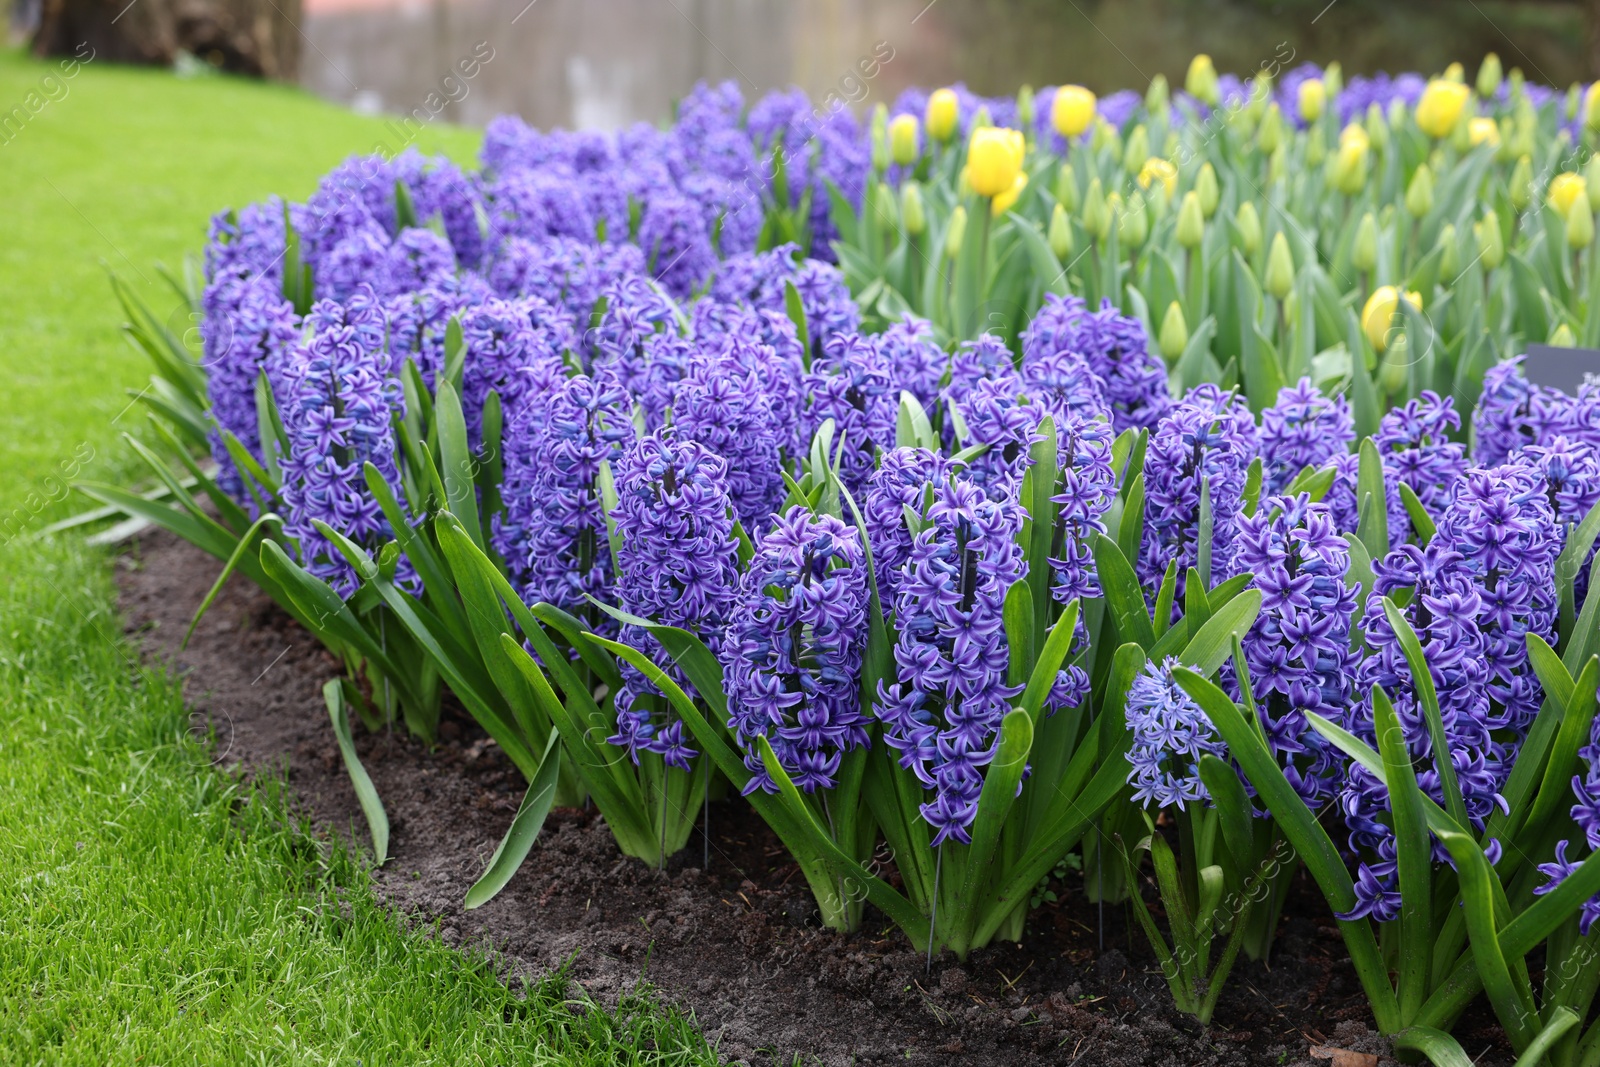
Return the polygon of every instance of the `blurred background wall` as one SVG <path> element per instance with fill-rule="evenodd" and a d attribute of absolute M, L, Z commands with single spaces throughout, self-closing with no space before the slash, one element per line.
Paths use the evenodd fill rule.
<path fill-rule="evenodd" d="M 363 109 L 478 124 L 501 112 L 516 111 L 536 126 L 612 127 L 668 118 L 672 102 L 700 79 L 735 79 L 748 96 L 794 83 L 819 99 L 831 93 L 861 105 L 892 99 L 903 87 L 963 81 L 981 93 L 1010 93 L 1020 85 L 1076 81 L 1101 91 L 1144 87 L 1158 70 L 1178 85 L 1194 52 L 1209 52 L 1220 70 L 1248 74 L 1266 62 L 1341 61 L 1347 74 L 1384 70 L 1433 72 L 1458 59 L 1471 71 L 1489 50 L 1540 82 L 1562 86 L 1600 76 L 1600 0 L 1088 0 L 547 0 L 132 0 L 39 0 L 17 0 L 16 32 L 33 34 L 40 50 L 68 51 L 93 31 L 106 37 L 111 16 L 154 42 L 110 55 L 166 63 L 191 52 L 204 64 L 298 81 L 323 96 Z"/>

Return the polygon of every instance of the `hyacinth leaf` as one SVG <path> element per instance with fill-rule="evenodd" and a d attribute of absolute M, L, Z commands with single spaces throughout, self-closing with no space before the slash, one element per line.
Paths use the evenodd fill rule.
<path fill-rule="evenodd" d="M 345 698 L 344 687 L 347 683 L 342 679 L 330 679 L 322 688 L 340 754 L 368 826 L 373 846 L 375 865 L 380 867 L 386 862 L 390 830 L 388 818 L 375 787 L 360 760 L 354 746 Z"/>
<path fill-rule="evenodd" d="M 217 510 L 223 526 L 238 535 L 250 526 L 250 518 L 243 508 L 218 486 L 215 479 L 205 474 L 185 447 L 180 443 L 166 424 L 152 417 L 150 421 L 157 436 L 164 442 L 201 491 Z M 182 484 L 164 464 L 165 476 L 174 491 L 183 491 Z M 191 494 L 184 492 L 184 505 L 198 508 L 198 502 Z M 155 462 L 153 451 L 149 456 L 150 461 Z"/>
<path fill-rule="evenodd" d="M 219 594 L 223 586 L 243 560 L 247 558 L 249 549 L 262 529 L 269 524 L 282 524 L 281 518 L 269 511 L 256 520 L 239 540 L 223 569 L 199 605 L 180 643 L 180 650 L 185 649 L 199 623 Z"/>
<path fill-rule="evenodd" d="M 1154 634 L 1159 639 L 1165 636 L 1171 625 L 1176 588 L 1177 568 L 1177 560 L 1173 559 L 1169 564 L 1157 594 L 1154 612 L 1152 617 Z"/>
<path fill-rule="evenodd" d="M 1260 735 L 1222 690 L 1200 675 L 1182 666 L 1173 669 L 1173 679 L 1205 712 L 1230 753 L 1303 861 L 1336 914 L 1349 912 L 1357 906 L 1353 881 L 1339 850 L 1315 816 L 1291 786 Z M 1339 927 L 1381 1032 L 1391 1033 L 1399 1028 L 1398 1003 L 1370 924 L 1364 921 L 1339 920 Z"/>
<path fill-rule="evenodd" d="M 447 322 L 445 335 L 443 372 L 436 382 L 441 393 L 447 384 L 458 396 L 461 389 L 467 352 L 459 315 L 452 315 Z"/>
<path fill-rule="evenodd" d="M 1096 534 L 1093 541 L 1093 551 L 1101 584 L 1119 631 L 1123 636 L 1147 649 L 1154 645 L 1155 637 L 1142 592 L 1132 567 L 1124 554 L 1111 539 L 1102 534 Z"/>
<path fill-rule="evenodd" d="M 977 909 L 982 888 L 991 877 L 1001 834 L 1018 795 L 1033 743 L 1034 726 L 1032 717 L 1022 708 L 1014 708 L 1002 720 L 994 757 L 986 770 L 976 813 L 970 829 L 971 839 L 965 858 L 965 874 L 955 897 L 957 912 L 954 918 L 955 944 L 970 945 L 970 933 L 978 919 Z"/>
<path fill-rule="evenodd" d="M 436 424 L 439 432 L 440 464 L 448 510 L 459 520 L 477 547 L 484 548 L 481 523 L 479 518 L 475 472 L 478 466 L 471 453 L 465 420 L 458 393 L 448 381 L 440 384 L 436 401 Z"/>
<path fill-rule="evenodd" d="M 541 756 L 539 766 L 509 827 L 497 846 L 482 874 L 469 889 L 464 900 L 464 910 L 473 910 L 487 903 L 502 891 L 522 865 L 537 839 L 554 801 L 560 764 L 559 733 L 552 731 Z"/>
<path fill-rule="evenodd" d="M 1396 1049 L 1414 1052 L 1426 1057 L 1432 1067 L 1474 1067 L 1474 1061 L 1465 1052 L 1455 1038 L 1443 1030 L 1427 1026 L 1414 1025 L 1394 1034 L 1391 1039 Z"/>
<path fill-rule="evenodd" d="M 1382 459 L 1370 437 L 1364 437 L 1360 443 L 1357 491 L 1359 506 L 1359 524 L 1357 534 L 1365 545 L 1369 559 L 1380 560 L 1386 556 L 1391 545 L 1388 524 L 1387 500 Z"/>
<path fill-rule="evenodd" d="M 1532 992 L 1525 983 L 1525 973 L 1517 976 L 1508 964 L 1497 927 L 1495 901 L 1491 883 L 1499 885 L 1479 844 L 1467 833 L 1442 831 L 1437 836 L 1450 853 L 1461 880 L 1461 895 L 1471 939 L 1473 957 L 1482 978 L 1484 991 L 1515 1050 L 1521 1054 L 1543 1028 Z"/>
<path fill-rule="evenodd" d="M 1349 546 L 1350 562 L 1347 574 L 1347 580 L 1358 585 L 1357 604 L 1364 604 L 1368 602 L 1374 580 L 1372 561 L 1365 544 L 1356 534 L 1345 533 L 1343 538 Z M 1362 631 L 1352 620 L 1350 642 L 1352 649 L 1359 647 L 1363 640 Z"/>
<path fill-rule="evenodd" d="M 456 633 L 466 633 L 469 621 L 455 597 L 443 595 L 442 591 L 451 589 L 448 569 L 432 545 L 408 519 L 398 502 L 391 487 L 375 465 L 368 461 L 363 468 L 365 482 L 388 522 L 404 555 L 411 563 L 426 590 L 430 591 L 430 603 L 448 617 L 447 622 Z M 433 596 L 432 591 L 441 591 L 441 595 Z"/>
<path fill-rule="evenodd" d="M 610 690 L 615 691 L 621 687 L 622 679 L 613 659 L 589 641 L 589 625 L 569 612 L 557 606 L 541 601 L 531 606 L 531 611 L 542 623 L 560 633 L 582 660 Z"/>
<path fill-rule="evenodd" d="M 245 447 L 231 431 L 223 430 L 219 436 L 230 458 L 242 474 L 246 476 L 243 480 L 245 489 L 258 513 L 271 510 L 271 500 L 277 493 L 278 486 L 259 461 Z"/>
<path fill-rule="evenodd" d="M 1531 809 L 1523 825 L 1529 833 L 1539 834 L 1550 819 L 1571 802 L 1570 779 L 1578 768 L 1579 750 L 1588 743 L 1597 710 L 1596 693 L 1600 678 L 1600 658 L 1591 657 L 1575 683 L 1550 648 L 1535 634 L 1529 634 L 1526 639 L 1532 662 L 1545 688 L 1547 699 L 1563 709 L 1553 747 Z"/>
<path fill-rule="evenodd" d="M 1236 771 L 1217 757 L 1207 753 L 1200 756 L 1199 773 L 1212 802 L 1212 808 L 1217 814 L 1224 842 L 1232 860 L 1230 870 L 1235 876 L 1235 881 L 1249 863 L 1256 849 L 1251 819 L 1253 808 Z"/>
<path fill-rule="evenodd" d="M 897 447 L 918 447 L 936 451 L 939 447 L 939 443 L 926 411 L 916 397 L 911 392 L 901 391 L 897 421 L 896 443 Z"/>
<path fill-rule="evenodd" d="M 1032 722 L 1037 723 L 1043 705 L 1054 685 L 1059 671 L 1072 645 L 1080 612 L 1080 601 L 1075 597 L 1061 613 L 1048 636 L 1043 647 L 1032 661 L 1032 668 L 1027 680 L 1026 687 L 1017 702 L 1016 708 L 1027 713 Z M 1025 590 L 1027 586 L 1018 582 L 1019 587 Z"/>
<path fill-rule="evenodd" d="M 1415 1018 L 1428 991 L 1433 935 L 1431 870 L 1432 857 L 1424 802 L 1400 722 L 1382 686 L 1372 686 L 1374 726 L 1383 760 L 1396 841 L 1398 878 L 1401 896 L 1401 935 L 1403 943 L 1400 953 L 1398 991 L 1402 1023 Z"/>
<path fill-rule="evenodd" d="M 1600 650 L 1600 555 L 1597 555 L 1590 568 L 1588 589 L 1583 607 L 1570 639 L 1562 650 L 1562 659 L 1569 671 L 1573 671 L 1591 655 Z"/>
<path fill-rule="evenodd" d="M 1331 466 L 1315 468 L 1309 466 L 1300 472 L 1284 491 L 1284 495 L 1293 496 L 1303 493 L 1308 494 L 1313 503 L 1322 501 L 1331 489 L 1336 477 L 1336 469 Z"/>
<path fill-rule="evenodd" d="M 606 604 L 590 596 L 590 602 L 624 625 L 634 626 L 650 632 L 669 653 L 720 722 L 726 721 L 726 700 L 723 671 L 720 663 L 700 638 L 680 628 L 657 623 Z M 588 637 L 610 648 L 611 642 L 602 642 L 591 632 Z"/>
<path fill-rule="evenodd" d="M 1136 898 L 1131 909 L 1157 959 L 1161 972 L 1166 979 L 1178 1010 L 1193 1013 L 1195 1005 L 1188 981 L 1187 971 L 1173 955 L 1143 900 Z M 1132 849 L 1128 849 L 1118 836 L 1116 842 L 1123 859 L 1127 884 L 1135 887 L 1138 883 L 1138 873 L 1134 853 L 1150 845 L 1149 837 L 1140 842 Z M 1167 907 L 1173 925 L 1177 924 L 1184 909 L 1181 900 L 1175 905 L 1168 902 Z M 1188 958 L 1181 942 L 1177 947 L 1181 957 Z"/>
<path fill-rule="evenodd" d="M 792 280 L 785 280 L 785 310 L 794 327 L 803 354 L 805 369 L 810 370 L 811 343 L 803 301 Z"/>
<path fill-rule="evenodd" d="M 208 407 L 206 374 L 177 335 L 153 314 L 145 302 L 114 272 L 108 271 L 109 282 L 128 320 L 123 330 L 151 359 L 162 378 L 178 388 L 194 409 L 203 411 Z"/>
<path fill-rule="evenodd" d="M 1451 752 L 1432 675 L 1415 632 L 1400 610 L 1388 597 L 1383 597 L 1382 604 L 1385 616 L 1396 636 L 1412 674 L 1412 680 L 1429 733 L 1431 748 L 1436 757 Z M 1452 760 L 1445 755 L 1433 760 L 1445 799 L 1445 807 L 1454 821 L 1462 827 L 1471 825 Z"/>
<path fill-rule="evenodd" d="M 1143 472 L 1134 475 L 1129 485 L 1117 533 L 1117 544 L 1123 556 L 1130 562 L 1139 559 L 1144 530 L 1145 501 L 1146 497 Z"/>
<path fill-rule="evenodd" d="M 1202 475 L 1200 482 L 1200 489 L 1197 513 L 1196 534 L 1196 570 L 1201 580 L 1202 591 L 1211 587 L 1211 567 L 1214 542 L 1214 516 L 1209 486 L 1209 478 Z"/>
<path fill-rule="evenodd" d="M 1234 638 L 1242 636 L 1250 630 L 1259 614 L 1262 598 L 1260 590 L 1248 589 L 1233 598 L 1212 615 L 1190 640 L 1178 658 L 1205 677 L 1215 673 L 1232 654 Z"/>
<path fill-rule="evenodd" d="M 1555 579 L 1559 597 L 1559 631 L 1563 641 L 1570 641 L 1574 633 L 1575 597 L 1575 581 L 1590 550 L 1600 535 L 1600 502 L 1597 502 L 1577 525 L 1570 528 L 1555 569 Z M 1594 315 L 1592 320 L 1600 325 L 1600 315 Z M 1595 277 L 1600 280 L 1600 271 L 1595 271 Z"/>
<path fill-rule="evenodd" d="M 1047 416 L 1040 421 L 1038 429 L 1039 439 L 1030 447 L 1030 465 L 1024 476 L 1021 498 L 1028 511 L 1026 528 L 1029 535 L 1021 543 L 1027 557 L 1029 582 L 1032 588 L 1035 612 L 1034 625 L 1036 633 L 1043 632 L 1049 625 L 1053 603 L 1052 586 L 1054 571 L 1049 562 L 1056 530 L 1059 507 L 1054 500 L 1059 483 L 1059 439 L 1053 418 Z"/>
<path fill-rule="evenodd" d="M 1419 543 L 1426 544 L 1433 538 L 1436 530 L 1435 523 L 1414 491 L 1408 484 L 1401 482 L 1398 487 L 1400 496 L 1406 509 L 1413 529 L 1417 535 Z"/>
<path fill-rule="evenodd" d="M 1002 609 L 1002 620 L 1008 648 L 1008 669 L 1007 684 L 1013 686 L 1024 685 L 1030 667 L 1036 660 L 1036 636 L 1033 631 L 1034 612 L 1031 589 L 1025 577 L 1013 583 L 1008 590 Z"/>
<path fill-rule="evenodd" d="M 1263 480 L 1263 463 L 1259 456 L 1252 460 L 1247 470 L 1246 479 L 1242 500 L 1243 504 L 1243 512 L 1246 516 L 1253 517 L 1257 512 L 1261 497 Z"/>
<path fill-rule="evenodd" d="M 270 480 L 269 485 L 275 487 L 281 484 L 281 471 L 277 457 L 288 453 L 287 437 L 281 420 L 281 416 L 264 368 L 258 375 L 255 384 L 255 399 L 258 435 L 261 442 L 261 463 Z"/>
<path fill-rule="evenodd" d="M 1518 1057 L 1513 1067 L 1539 1067 L 1557 1042 L 1581 1022 L 1580 1016 L 1568 1006 L 1557 1006 L 1550 1013 L 1549 1020 Z"/>

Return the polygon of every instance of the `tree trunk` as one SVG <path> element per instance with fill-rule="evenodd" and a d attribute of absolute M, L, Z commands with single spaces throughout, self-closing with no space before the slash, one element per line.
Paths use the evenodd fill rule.
<path fill-rule="evenodd" d="M 223 71 L 289 81 L 297 76 L 302 37 L 299 28 L 301 0 L 43 0 L 39 25 L 31 47 L 40 56 L 93 54 L 98 61 L 171 65 L 180 52 L 186 52 Z"/>

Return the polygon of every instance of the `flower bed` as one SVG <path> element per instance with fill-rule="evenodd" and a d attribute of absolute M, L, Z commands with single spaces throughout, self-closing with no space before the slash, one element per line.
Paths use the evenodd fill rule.
<path fill-rule="evenodd" d="M 1530 342 L 1599 343 L 1591 195 L 1600 203 L 1600 163 L 1575 171 L 1596 95 L 1559 97 L 1485 63 L 1474 93 L 1459 76 L 1341 81 L 1336 69 L 1230 82 L 1197 58 L 1184 90 L 1098 100 L 1074 86 L 988 102 L 949 89 L 880 109 L 867 126 L 784 93 L 746 107 L 732 87 L 696 89 L 669 130 L 638 127 L 613 137 L 490 124 L 480 174 L 416 155 L 351 159 L 303 205 L 274 202 L 217 218 L 207 252 L 200 361 L 119 290 L 159 374 L 148 396 L 178 467 L 143 445 L 174 503 L 88 486 L 102 500 L 160 523 L 244 573 L 347 664 L 326 696 L 382 862 L 388 821 L 349 735 L 349 714 L 435 740 L 446 687 L 529 783 L 512 828 L 465 902 L 476 907 L 507 885 L 553 806 L 592 801 L 623 854 L 664 866 L 723 796 L 740 795 L 797 863 L 825 925 L 850 934 L 872 909 L 929 958 L 1020 939 L 1051 873 L 1077 863 L 1088 902 L 1131 903 L 1179 1009 L 1207 1023 L 1237 959 L 1267 956 L 1299 871 L 1327 898 L 1380 1031 L 1443 1064 L 1460 1051 L 1447 1032 L 1481 991 L 1517 1053 L 1574 1064 L 1600 1061 L 1600 1029 L 1581 1028 L 1599 981 L 1588 928 L 1600 906 L 1600 744 L 1590 735 L 1600 677 L 1600 602 L 1589 576 L 1600 519 L 1600 404 L 1529 382 L 1516 355 Z M 1136 894 L 1146 859 L 1160 892 L 1157 912 Z"/>

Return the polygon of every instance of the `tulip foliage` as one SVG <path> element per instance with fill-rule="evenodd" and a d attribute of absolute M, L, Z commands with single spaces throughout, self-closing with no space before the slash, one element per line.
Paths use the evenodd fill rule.
<path fill-rule="evenodd" d="M 1306 68 L 1241 84 L 1198 58 L 1183 87 L 1101 98 L 1075 85 L 986 102 L 955 88 L 906 96 L 865 124 L 785 92 L 746 106 L 733 86 L 696 88 L 670 128 L 601 136 L 491 123 L 479 175 L 418 155 L 348 160 L 303 204 L 260 204 L 215 219 L 199 293 L 203 346 L 195 353 L 119 284 L 131 336 L 157 364 L 145 401 L 157 443 L 134 442 L 162 483 L 156 494 L 85 485 L 108 506 L 173 530 L 258 584 L 347 663 L 328 705 L 382 862 L 388 825 L 349 738 L 349 706 L 374 729 L 397 719 L 431 742 L 445 687 L 528 779 L 527 796 L 467 903 L 476 907 L 511 884 L 551 805 L 593 803 L 624 854 L 658 867 L 710 834 L 718 800 L 750 804 L 784 844 L 831 929 L 860 931 L 873 908 L 930 957 L 1028 937 L 1029 912 L 1072 857 L 1087 898 L 1128 905 L 1181 1009 L 1209 1022 L 1239 958 L 1264 959 L 1301 872 L 1327 897 L 1381 1030 L 1439 1064 L 1461 1062 L 1449 1029 L 1481 994 L 1526 1062 L 1600 1065 L 1600 1029 L 1583 1029 L 1600 981 L 1590 927 L 1600 915 L 1600 563 L 1600 393 L 1566 394 L 1528 380 L 1520 354 L 1530 341 L 1599 343 L 1588 175 L 1561 164 L 1600 119 L 1517 77 L 1354 79 Z"/>

